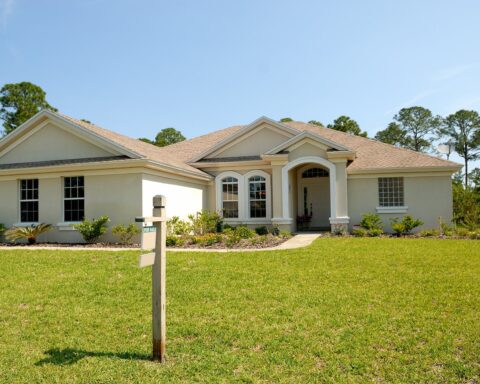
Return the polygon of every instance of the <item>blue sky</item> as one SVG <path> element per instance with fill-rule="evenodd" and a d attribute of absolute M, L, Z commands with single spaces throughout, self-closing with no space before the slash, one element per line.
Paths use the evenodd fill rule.
<path fill-rule="evenodd" d="M 462 108 L 480 110 L 480 22 L 480 2 L 476 0 L 421 0 L 307 1 L 303 0 L 171 1 L 95 0 L 0 0 L 0 84 L 23 81 L 35 82 L 46 90 L 49 102 L 65 113 L 135 137 L 152 137 L 162 128 L 174 126 L 189 137 L 236 124 L 247 123 L 262 115 L 277 119 L 287 116 L 304 121 L 315 119 L 327 124 L 342 113 L 351 116 L 372 136 L 387 125 L 398 110 L 404 106 L 423 105 L 437 114 L 446 115 Z"/>

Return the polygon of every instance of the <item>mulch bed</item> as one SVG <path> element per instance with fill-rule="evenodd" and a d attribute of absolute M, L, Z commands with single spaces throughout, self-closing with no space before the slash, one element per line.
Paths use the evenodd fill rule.
<path fill-rule="evenodd" d="M 124 249 L 140 248 L 140 244 L 128 244 L 128 245 L 116 243 L 38 243 L 30 245 L 25 243 L 0 243 L 0 246 L 6 247 L 19 248 L 27 248 L 32 246 L 48 248 L 51 247 L 80 248 L 126 248 Z"/>

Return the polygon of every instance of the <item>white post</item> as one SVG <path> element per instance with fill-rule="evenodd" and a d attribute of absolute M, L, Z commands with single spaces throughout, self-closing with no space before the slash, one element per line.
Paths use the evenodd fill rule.
<path fill-rule="evenodd" d="M 166 214 L 165 210 L 166 200 L 164 196 L 157 195 L 153 199 L 153 217 L 158 217 L 162 220 L 153 223 L 156 227 L 155 259 L 152 268 L 152 322 L 153 344 L 153 361 L 165 362 L 166 340 L 166 234 Z"/>

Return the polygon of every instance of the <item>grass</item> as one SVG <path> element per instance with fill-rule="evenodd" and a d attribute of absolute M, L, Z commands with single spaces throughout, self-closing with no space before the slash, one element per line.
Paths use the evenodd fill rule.
<path fill-rule="evenodd" d="M 168 253 L 168 362 L 163 366 L 150 361 L 150 269 L 136 269 L 138 252 L 52 251 L 0 250 L 0 383 L 124 383 L 207 382 L 364 383 L 368 382 L 477 383 L 480 379 L 480 243 L 472 241 L 420 239 L 331 239 L 317 240 L 310 248 L 278 252 L 232 253 Z"/>

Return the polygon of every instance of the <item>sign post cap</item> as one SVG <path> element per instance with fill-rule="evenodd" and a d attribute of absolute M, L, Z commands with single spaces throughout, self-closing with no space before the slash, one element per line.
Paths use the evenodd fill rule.
<path fill-rule="evenodd" d="M 153 207 L 156 208 L 165 208 L 166 202 L 166 197 L 162 195 L 157 195 L 153 197 Z"/>

